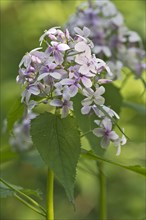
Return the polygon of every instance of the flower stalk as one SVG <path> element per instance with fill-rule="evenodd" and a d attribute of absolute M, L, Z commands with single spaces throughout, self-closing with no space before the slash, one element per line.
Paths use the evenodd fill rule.
<path fill-rule="evenodd" d="M 53 197 L 54 199 L 53 193 L 54 195 L 53 191 L 54 193 L 54 175 L 53 171 L 48 168 L 48 172 L 47 183 L 47 213 L 46 220 L 54 220 L 54 201 Z"/>
<path fill-rule="evenodd" d="M 99 173 L 99 187 L 100 185 L 99 189 L 100 187 L 99 198 L 99 217 L 100 215 L 99 219 L 102 220 L 107 220 L 107 214 L 106 199 L 106 176 L 104 174 L 104 162 L 100 162 L 98 163 Z"/>

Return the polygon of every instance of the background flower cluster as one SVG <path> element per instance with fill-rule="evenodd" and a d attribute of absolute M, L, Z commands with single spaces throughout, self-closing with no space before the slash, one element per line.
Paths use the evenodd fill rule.
<path fill-rule="evenodd" d="M 84 26 L 88 27 L 91 31 L 91 38 L 94 44 L 93 52 L 98 55 L 101 59 L 103 59 L 107 62 L 111 69 L 114 74 L 113 79 L 121 78 L 121 72 L 123 67 L 127 67 L 135 74 L 135 78 L 140 78 L 142 74 L 146 67 L 145 60 L 145 51 L 144 51 L 141 38 L 138 33 L 131 30 L 125 25 L 123 16 L 117 9 L 113 3 L 109 1 L 100 1 L 96 0 L 94 1 L 90 1 L 82 3 L 78 8 L 75 14 L 71 16 L 66 25 L 66 27 L 70 30 L 72 35 L 76 34 L 73 27 L 78 27 L 83 28 Z"/>

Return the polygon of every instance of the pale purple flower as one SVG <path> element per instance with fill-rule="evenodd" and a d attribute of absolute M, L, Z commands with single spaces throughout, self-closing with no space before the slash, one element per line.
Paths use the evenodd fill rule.
<path fill-rule="evenodd" d="M 25 89 L 27 90 L 24 90 L 24 91 L 21 96 L 22 96 L 21 102 L 25 101 L 27 105 L 30 99 L 31 95 L 35 95 L 35 96 L 40 94 L 40 89 L 39 89 L 37 84 L 31 84 L 31 86 L 30 84 L 28 88 Z"/>
<path fill-rule="evenodd" d="M 115 133 L 117 132 L 113 131 L 112 130 L 112 123 L 110 119 L 106 117 L 106 118 L 103 119 L 101 125 L 103 127 L 99 128 L 95 128 L 93 131 L 94 134 L 98 137 L 102 137 L 101 142 L 101 147 L 106 148 L 109 146 L 110 142 L 110 141 L 114 141 L 120 137 Z"/>
<path fill-rule="evenodd" d="M 69 110 L 73 110 L 73 102 L 68 100 L 66 100 L 62 101 L 58 99 L 59 100 L 55 99 L 51 101 L 50 104 L 52 106 L 58 107 L 62 108 L 62 111 L 61 118 L 63 118 L 67 117 Z"/>
<path fill-rule="evenodd" d="M 80 53 L 82 52 L 85 54 L 83 55 L 89 58 L 91 57 L 91 49 L 87 43 L 83 40 L 83 41 L 78 42 L 75 46 L 75 50 Z"/>
<path fill-rule="evenodd" d="M 88 98 L 86 98 L 81 102 L 83 106 L 81 110 L 82 114 L 88 114 L 93 106 L 95 104 L 99 105 L 103 105 L 105 100 L 101 95 L 103 95 L 105 91 L 105 88 L 103 86 L 96 88 L 96 91 L 94 92 L 95 91 L 90 88 L 86 89 L 83 89 L 83 94 Z"/>
<path fill-rule="evenodd" d="M 60 75 L 59 71 L 56 70 L 57 65 L 55 63 L 51 62 L 49 62 L 51 63 L 46 66 L 42 67 L 41 71 L 40 69 L 40 74 L 38 78 L 36 79 L 39 81 L 43 79 L 48 76 L 50 76 L 54 78 L 55 79 L 61 79 L 61 73 Z"/>
<path fill-rule="evenodd" d="M 83 75 L 87 76 L 88 77 L 92 77 L 96 75 L 94 74 L 98 72 L 97 71 L 95 67 L 94 61 L 91 56 L 88 56 L 88 57 L 83 54 L 79 55 L 77 55 L 75 61 L 79 64 L 81 65 L 79 69 L 79 72 Z"/>
<path fill-rule="evenodd" d="M 46 52 L 47 53 L 50 55 L 53 54 L 56 64 L 62 64 L 63 62 L 63 58 L 64 56 L 63 52 L 64 52 L 69 49 L 71 48 L 66 44 L 62 43 L 55 42 L 57 41 L 52 41 L 51 44 L 53 46 L 49 46 Z"/>

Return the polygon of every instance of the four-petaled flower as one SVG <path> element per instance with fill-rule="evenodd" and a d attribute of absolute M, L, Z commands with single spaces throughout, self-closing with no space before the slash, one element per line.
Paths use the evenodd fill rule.
<path fill-rule="evenodd" d="M 90 111 L 92 107 L 94 111 L 94 104 L 99 105 L 103 105 L 105 100 L 104 97 L 100 96 L 104 94 L 105 90 L 106 89 L 102 86 L 99 87 L 97 87 L 95 93 L 94 90 L 90 88 L 86 89 L 83 89 L 83 91 L 84 95 L 88 98 L 86 98 L 81 102 L 83 106 L 81 110 L 82 114 L 88 114 Z"/>
<path fill-rule="evenodd" d="M 109 140 L 114 141 L 120 137 L 115 133 L 117 132 L 113 131 L 112 130 L 112 123 L 110 119 L 106 117 L 106 118 L 103 119 L 101 123 L 101 128 L 95 128 L 93 131 L 94 134 L 98 137 L 102 137 L 101 141 L 101 145 L 103 148 L 107 148 L 109 146 L 110 142 L 111 141 Z"/>

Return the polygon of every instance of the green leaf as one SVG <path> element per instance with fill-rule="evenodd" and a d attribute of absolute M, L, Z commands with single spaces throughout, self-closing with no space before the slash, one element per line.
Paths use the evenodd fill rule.
<path fill-rule="evenodd" d="M 21 103 L 20 99 L 17 99 L 12 106 L 9 111 L 8 114 L 7 118 L 8 122 L 8 130 L 10 133 L 12 129 L 15 122 L 16 121 L 22 117 L 24 110 L 24 105 L 25 104 Z"/>
<path fill-rule="evenodd" d="M 103 95 L 105 99 L 105 105 L 109 106 L 110 107 L 118 114 L 120 114 L 120 112 L 123 100 L 120 91 L 121 90 L 112 84 L 106 84 L 105 86 L 104 84 L 105 90 L 105 94 Z"/>
<path fill-rule="evenodd" d="M 41 199 L 41 194 L 42 194 L 39 190 L 25 189 L 23 187 L 14 185 L 9 183 L 2 179 L 0 179 L 0 197 L 2 198 L 11 197 L 9 196 L 14 196 L 16 192 L 17 193 L 20 194 L 22 193 L 26 195 L 26 196 L 31 195 L 32 195 L 40 199 Z"/>
<path fill-rule="evenodd" d="M 14 196 L 16 198 L 25 205 L 37 213 L 41 215 L 46 217 L 46 210 L 36 201 L 30 197 L 29 198 L 29 194 L 37 196 L 40 198 L 40 192 L 38 190 L 36 191 L 28 189 L 23 189 L 22 187 L 13 185 L 0 178 L 0 196 L 4 198 L 8 197 L 9 196 Z"/>
<path fill-rule="evenodd" d="M 129 165 L 129 166 L 115 162 L 107 159 L 100 156 L 98 156 L 94 154 L 90 151 L 83 150 L 82 156 L 86 158 L 99 161 L 103 161 L 114 165 L 119 166 L 121 167 L 137 173 L 142 175 L 146 177 L 146 167 L 143 167 L 139 165 L 132 165 L 134 166 Z"/>
<path fill-rule="evenodd" d="M 1 182 L 0 183 L 0 197 L 3 198 L 14 196 L 15 191 L 10 188 Z M 13 185 L 12 185 L 15 189 L 20 190 L 22 190 L 22 187 L 17 186 Z"/>
<path fill-rule="evenodd" d="M 59 116 L 49 113 L 45 113 L 32 120 L 31 127 L 31 134 L 34 145 L 38 150 L 42 158 L 50 169 L 52 170 L 59 181 L 64 187 L 67 195 L 70 201 L 73 201 L 74 184 L 76 172 L 77 163 L 79 158 L 80 152 L 80 137 L 76 122 L 74 118 L 69 116 L 63 120 Z"/>
<path fill-rule="evenodd" d="M 123 104 L 124 107 L 126 107 L 130 108 L 134 110 L 140 114 L 145 116 L 146 114 L 146 107 L 144 105 L 136 103 L 129 101 L 124 101 Z"/>

